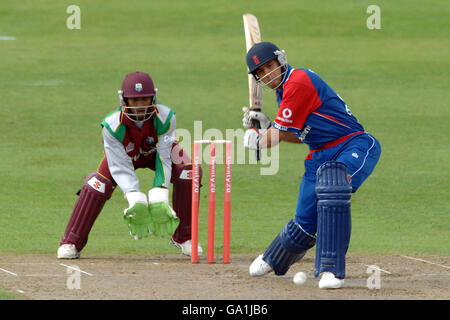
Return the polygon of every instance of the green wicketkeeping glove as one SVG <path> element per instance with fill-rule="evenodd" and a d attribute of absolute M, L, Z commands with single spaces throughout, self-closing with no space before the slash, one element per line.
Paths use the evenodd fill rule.
<path fill-rule="evenodd" d="M 126 196 L 129 202 L 129 208 L 125 209 L 123 217 L 126 225 L 130 231 L 130 233 L 136 240 L 141 239 L 148 236 L 149 230 L 149 226 L 151 222 L 151 218 L 149 212 L 147 199 L 144 193 L 138 192 L 127 192 Z"/>
<path fill-rule="evenodd" d="M 150 190 L 148 194 L 149 203 L 149 207 L 148 207 L 151 219 L 150 226 L 149 224 L 151 233 L 157 236 L 172 236 L 179 224 L 179 219 L 176 215 L 175 211 L 168 205 L 168 194 L 169 190 L 164 188 L 157 187 Z"/>

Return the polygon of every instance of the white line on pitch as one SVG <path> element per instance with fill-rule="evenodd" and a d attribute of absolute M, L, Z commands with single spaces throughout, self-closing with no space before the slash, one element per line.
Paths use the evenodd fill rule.
<path fill-rule="evenodd" d="M 450 273 L 443 274 L 443 273 L 434 274 L 432 273 L 426 274 L 428 273 L 424 273 L 422 274 L 417 274 L 420 276 L 437 276 L 441 277 L 446 275 L 449 276 L 450 276 Z"/>
<path fill-rule="evenodd" d="M 16 40 L 16 37 L 12 36 L 0 36 L 0 40 Z"/>
<path fill-rule="evenodd" d="M 423 259 L 417 258 L 401 255 L 401 257 L 403 257 L 409 259 L 420 261 L 426 263 L 438 266 L 448 269 L 450 269 L 450 267 L 436 263 L 429 261 Z"/>
<path fill-rule="evenodd" d="M 392 274 L 392 273 L 386 270 L 384 270 L 374 265 L 368 265 L 364 264 L 365 266 L 370 267 L 377 270 L 384 272 L 388 274 Z"/>
<path fill-rule="evenodd" d="M 74 267 L 66 265 L 62 263 L 60 263 L 60 265 L 71 269 L 74 270 L 75 270 L 88 275 L 90 276 L 94 276 L 93 275 L 80 269 L 78 269 Z"/>
<path fill-rule="evenodd" d="M 14 276 L 19 276 L 17 274 L 12 272 L 5 269 L 0 268 L 0 272 L 1 271 L 5 272 Z"/>

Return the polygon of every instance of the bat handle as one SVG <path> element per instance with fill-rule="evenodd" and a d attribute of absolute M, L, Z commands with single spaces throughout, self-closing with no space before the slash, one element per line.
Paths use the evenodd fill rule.
<path fill-rule="evenodd" d="M 261 129 L 260 122 L 257 120 L 253 119 L 252 121 L 252 125 L 255 129 L 259 130 Z M 259 148 L 256 150 L 255 151 L 256 160 L 259 161 L 260 161 L 261 157 L 261 152 Z"/>

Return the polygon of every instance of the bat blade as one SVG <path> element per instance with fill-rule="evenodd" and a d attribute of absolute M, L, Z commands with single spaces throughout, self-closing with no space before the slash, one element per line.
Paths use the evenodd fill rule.
<path fill-rule="evenodd" d="M 257 43 L 261 42 L 261 34 L 259 24 L 257 18 L 252 14 L 248 13 L 243 15 L 244 30 L 245 34 L 246 48 L 247 53 L 253 45 Z M 257 84 L 255 79 L 252 74 L 248 74 L 249 96 L 249 109 L 256 111 L 262 111 L 263 101 L 262 87 Z M 254 120 L 251 125 L 256 129 L 261 129 L 258 121 Z M 256 150 L 256 160 L 259 161 L 261 156 L 260 150 Z"/>
<path fill-rule="evenodd" d="M 246 45 L 247 51 L 256 43 L 261 42 L 261 36 L 259 24 L 257 18 L 252 14 L 248 13 L 243 15 L 244 25 L 245 34 L 246 38 Z"/>
<path fill-rule="evenodd" d="M 246 47 L 247 52 L 255 44 L 261 41 L 261 36 L 259 24 L 257 18 L 252 14 L 247 13 L 243 15 L 244 29 L 245 33 Z M 249 109 L 254 110 L 261 111 L 262 109 L 263 101 L 262 88 L 257 85 L 253 75 L 249 74 L 248 76 L 249 92 Z"/>

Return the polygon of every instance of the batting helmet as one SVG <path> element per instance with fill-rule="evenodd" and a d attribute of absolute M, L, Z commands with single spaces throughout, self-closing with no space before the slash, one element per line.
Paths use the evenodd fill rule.
<path fill-rule="evenodd" d="M 124 115 L 131 120 L 135 122 L 141 121 L 145 121 L 151 118 L 155 111 L 157 89 L 154 87 L 154 83 L 149 74 L 142 72 L 135 72 L 126 75 L 122 82 L 121 90 L 118 91 L 120 102 Z M 138 115 L 139 111 L 144 107 L 128 106 L 127 98 L 138 98 L 141 97 L 152 97 L 150 106 L 145 107 L 145 112 Z"/>
<path fill-rule="evenodd" d="M 248 74 L 253 74 L 257 68 L 269 61 L 275 59 L 279 62 L 282 67 L 286 66 L 287 64 L 286 56 L 284 51 L 279 49 L 276 45 L 270 42 L 259 42 L 254 45 L 248 52 L 246 58 L 248 69 Z"/>
<path fill-rule="evenodd" d="M 146 73 L 142 72 L 136 72 L 127 74 L 123 80 L 122 85 L 122 96 L 125 98 L 146 97 L 151 96 L 155 96 L 156 92 L 153 81 L 150 76 Z"/>

